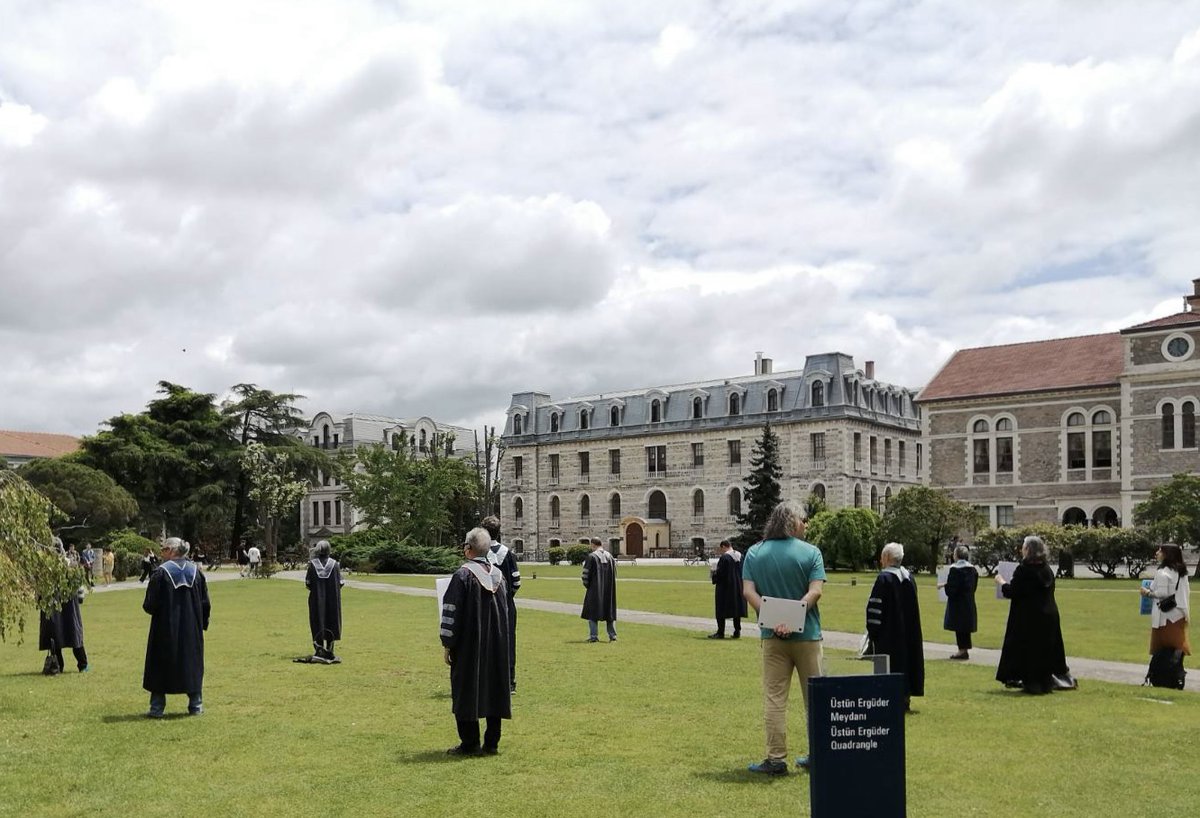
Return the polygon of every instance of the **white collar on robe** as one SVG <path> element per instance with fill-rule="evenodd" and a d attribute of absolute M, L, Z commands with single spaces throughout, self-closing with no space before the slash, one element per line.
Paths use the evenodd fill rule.
<path fill-rule="evenodd" d="M 601 562 L 613 562 L 613 557 L 607 550 L 602 547 L 595 549 L 589 555 L 594 556 Z"/>
<path fill-rule="evenodd" d="M 901 581 L 910 581 L 910 573 L 902 566 L 890 566 L 883 569 L 881 573 L 892 573 L 901 579 Z"/>
<path fill-rule="evenodd" d="M 484 590 L 494 594 L 502 582 L 502 575 L 497 567 L 484 561 L 471 560 L 465 563 L 462 567 L 467 569 L 474 577 Z"/>
<path fill-rule="evenodd" d="M 310 561 L 320 579 L 328 579 L 333 570 L 337 566 L 337 562 L 331 558 L 327 558 L 326 563 L 322 564 L 317 557 Z"/>
<path fill-rule="evenodd" d="M 965 559 L 961 559 L 953 563 L 951 567 L 955 568 L 959 568 L 972 567 L 972 563 Z"/>
<path fill-rule="evenodd" d="M 197 572 L 196 564 L 187 560 L 168 560 L 163 563 L 161 567 L 172 582 L 174 588 L 185 587 L 191 587 L 195 580 Z"/>
<path fill-rule="evenodd" d="M 487 555 L 488 561 L 497 566 L 503 563 L 509 552 L 509 548 L 505 545 L 497 541 L 494 545 L 494 549 L 489 551 Z"/>

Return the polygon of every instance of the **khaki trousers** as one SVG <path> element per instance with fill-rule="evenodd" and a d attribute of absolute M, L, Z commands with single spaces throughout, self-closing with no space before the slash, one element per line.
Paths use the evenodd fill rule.
<path fill-rule="evenodd" d="M 808 691 L 807 684 L 809 677 L 823 675 L 823 662 L 822 645 L 821 641 L 792 641 L 776 638 L 762 639 L 764 712 L 767 758 L 775 760 L 787 760 L 787 708 L 793 671 L 798 678 L 805 706 L 805 725 L 807 726 Z"/>

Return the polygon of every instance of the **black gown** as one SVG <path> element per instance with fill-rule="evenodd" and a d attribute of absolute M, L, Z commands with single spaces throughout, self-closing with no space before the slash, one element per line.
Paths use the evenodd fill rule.
<path fill-rule="evenodd" d="M 509 547 L 500 542 L 496 542 L 491 546 L 489 561 L 498 567 L 505 581 L 507 592 L 507 600 L 510 672 L 512 681 L 515 685 L 515 676 L 517 608 L 514 599 L 520 587 L 521 581 L 519 569 L 515 556 Z"/>
<path fill-rule="evenodd" d="M 60 651 L 66 648 L 80 648 L 84 647 L 83 636 L 83 627 L 79 600 L 77 594 L 72 594 L 59 610 L 48 613 L 42 612 L 40 617 L 39 638 L 39 650 L 56 649 Z"/>
<path fill-rule="evenodd" d="M 975 597 L 978 581 L 978 572 L 972 564 L 964 566 L 952 566 L 948 573 L 945 586 L 945 591 L 947 599 L 943 626 L 946 631 L 974 633 L 977 629 L 977 611 Z"/>
<path fill-rule="evenodd" d="M 344 582 L 341 578 L 339 562 L 330 558 L 317 558 L 310 561 L 306 572 L 305 584 L 309 591 L 308 601 L 310 628 L 314 644 L 319 646 L 325 641 L 336 641 L 341 639 L 341 588 Z"/>
<path fill-rule="evenodd" d="M 732 550 L 720 556 L 711 579 L 715 587 L 715 616 L 718 621 L 731 618 L 738 619 L 747 617 L 747 604 L 742 592 L 742 566 L 739 553 Z"/>
<path fill-rule="evenodd" d="M 205 578 L 194 562 L 169 560 L 157 567 L 148 581 L 143 608 L 151 617 L 144 669 L 143 688 L 152 693 L 201 693 L 204 670 L 204 632 L 209 624 L 210 605 Z"/>
<path fill-rule="evenodd" d="M 906 675 L 908 696 L 924 696 L 923 638 L 915 583 L 906 570 L 903 578 L 898 571 L 886 569 L 878 575 L 867 604 L 867 631 L 872 647 L 872 652 L 886 654 L 890 657 L 890 671 Z"/>
<path fill-rule="evenodd" d="M 1068 670 L 1058 608 L 1054 599 L 1055 575 L 1045 562 L 1033 562 L 1026 560 L 1018 565 L 1010 582 L 1002 586 L 1002 594 L 1011 600 L 1005 634 L 996 676 L 997 681 L 1010 685 L 1022 684 L 1032 691 L 1049 690 L 1051 685 L 1050 675 L 1068 675 Z"/>
<path fill-rule="evenodd" d="M 582 583 L 586 589 L 581 618 L 590 621 L 616 621 L 617 615 L 615 580 L 615 561 L 611 554 L 601 548 L 597 548 L 590 553 L 584 561 L 582 573 Z"/>
<path fill-rule="evenodd" d="M 451 676 L 452 709 L 458 721 L 484 718 L 511 718 L 511 675 L 509 667 L 507 593 L 500 571 L 483 559 L 466 563 L 452 576 L 443 601 L 439 635 L 443 645 L 451 654 Z"/>

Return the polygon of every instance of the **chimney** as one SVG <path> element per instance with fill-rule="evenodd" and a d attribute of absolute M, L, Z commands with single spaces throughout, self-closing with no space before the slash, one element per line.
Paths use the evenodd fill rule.
<path fill-rule="evenodd" d="M 1194 294 L 1190 296 L 1185 296 L 1185 311 L 1200 313 L 1200 278 L 1193 279 L 1194 290 Z"/>
<path fill-rule="evenodd" d="M 756 357 L 754 365 L 754 375 L 758 375 L 762 374 L 763 354 L 760 350 L 759 352 L 756 352 Z"/>
<path fill-rule="evenodd" d="M 865 378 L 868 380 L 875 380 L 875 363 L 872 359 L 865 362 Z"/>
<path fill-rule="evenodd" d="M 760 374 L 772 374 L 773 370 L 773 359 L 769 358 L 762 358 L 761 363 L 761 370 Z"/>

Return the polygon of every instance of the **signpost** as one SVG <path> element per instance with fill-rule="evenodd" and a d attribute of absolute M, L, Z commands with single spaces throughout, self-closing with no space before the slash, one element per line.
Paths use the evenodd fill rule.
<path fill-rule="evenodd" d="M 830 676 L 809 678 L 810 807 L 813 818 L 831 818 L 835 816 L 861 816 L 873 818 L 903 818 L 906 809 L 904 715 L 905 677 L 901 674 L 865 676 Z"/>

